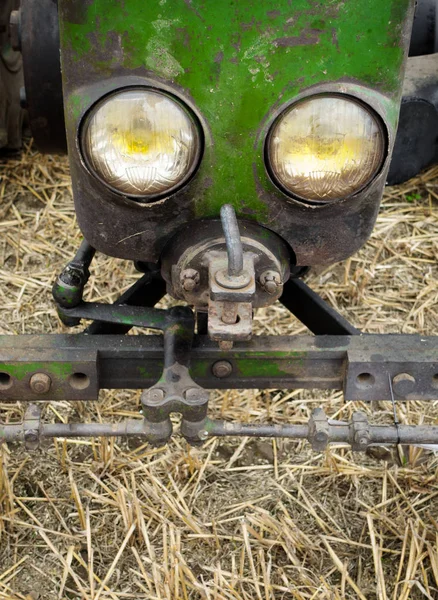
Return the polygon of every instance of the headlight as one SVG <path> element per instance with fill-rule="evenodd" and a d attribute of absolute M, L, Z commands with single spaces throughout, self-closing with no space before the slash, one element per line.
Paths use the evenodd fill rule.
<path fill-rule="evenodd" d="M 86 120 L 82 133 L 82 149 L 87 165 L 105 184 L 119 192 L 131 196 L 148 199 L 172 192 L 184 184 L 192 174 L 198 164 L 201 150 L 201 141 L 199 132 L 193 117 L 180 103 L 165 93 L 146 88 L 134 88 L 111 95 L 99 102 L 91 111 Z"/>
<path fill-rule="evenodd" d="M 287 109 L 275 122 L 268 136 L 267 143 L 267 160 L 273 176 L 277 183 L 288 192 L 306 201 L 324 203 L 347 197 L 359 191 L 366 186 L 379 171 L 384 161 L 386 141 L 381 124 L 377 117 L 363 105 L 355 100 L 337 95 L 321 95 L 302 100 Z"/>

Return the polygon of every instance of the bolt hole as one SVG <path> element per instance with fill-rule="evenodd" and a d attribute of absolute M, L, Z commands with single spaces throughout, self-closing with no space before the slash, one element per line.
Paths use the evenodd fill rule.
<path fill-rule="evenodd" d="M 89 387 L 90 383 L 90 379 L 89 378 L 86 374 L 78 372 L 76 372 L 71 375 L 69 379 L 69 384 L 70 382 L 71 387 L 77 390 L 83 390 Z"/>
<path fill-rule="evenodd" d="M 433 375 L 432 380 L 432 387 L 435 387 L 433 388 L 438 389 L 438 373 L 437 373 Z"/>
<path fill-rule="evenodd" d="M 370 373 L 364 372 L 365 373 L 360 373 L 357 377 L 357 386 L 362 389 L 368 389 L 374 385 L 375 381 L 375 380 L 374 376 Z"/>
<path fill-rule="evenodd" d="M 11 387 L 13 382 L 11 377 L 8 373 L 2 372 L 0 372 L 0 390 L 5 390 Z"/>

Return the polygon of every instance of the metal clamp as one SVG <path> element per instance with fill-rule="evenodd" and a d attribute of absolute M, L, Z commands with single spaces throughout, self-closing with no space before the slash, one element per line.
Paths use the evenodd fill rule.
<path fill-rule="evenodd" d="M 330 426 L 328 420 L 322 408 L 319 407 L 314 409 L 309 420 L 308 440 L 312 447 L 316 451 L 321 451 L 325 450 L 329 442 L 329 430 Z"/>
<path fill-rule="evenodd" d="M 352 420 L 349 425 L 350 429 L 350 443 L 353 451 L 366 451 L 371 439 L 369 422 L 365 413 L 357 411 L 352 414 Z"/>
<path fill-rule="evenodd" d="M 41 422 L 41 412 L 38 406 L 34 404 L 30 404 L 26 410 L 23 422 L 23 435 L 25 446 L 27 450 L 36 450 L 39 446 L 40 442 Z"/>

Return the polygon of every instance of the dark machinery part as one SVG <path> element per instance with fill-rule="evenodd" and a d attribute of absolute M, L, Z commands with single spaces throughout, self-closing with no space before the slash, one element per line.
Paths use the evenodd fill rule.
<path fill-rule="evenodd" d="M 252 340 L 235 344 L 231 351 L 223 351 L 205 335 L 195 335 L 191 351 L 190 375 L 196 383 L 206 389 L 327 389 L 342 390 L 347 401 L 391 400 L 388 379 L 390 375 L 395 401 L 430 401 L 438 398 L 438 341 L 436 337 L 423 337 L 412 335 L 379 335 L 363 334 L 350 336 L 309 335 L 289 336 L 254 336 Z M 147 389 L 158 381 L 163 369 L 163 338 L 159 335 L 34 335 L 0 336 L 0 401 L 73 400 L 96 401 L 100 389 Z M 70 310 L 89 319 L 97 318 L 112 323 L 128 322 L 144 325 L 151 322 L 151 310 L 113 305 L 86 305 Z M 35 389 L 31 380 L 36 373 L 45 373 L 51 380 L 50 388 L 45 392 Z M 162 310 L 158 314 L 162 327 L 166 322 Z"/>
<path fill-rule="evenodd" d="M 158 270 L 147 272 L 132 286 L 117 299 L 116 304 L 144 307 L 153 307 L 162 299 L 166 292 L 165 282 L 161 278 Z M 106 322 L 95 320 L 91 324 L 85 331 L 85 333 L 96 335 L 107 334 L 115 334 L 122 335 L 129 332 L 132 326 L 128 324 L 110 324 Z"/>
<path fill-rule="evenodd" d="M 319 295 L 314 292 L 300 279 L 290 279 L 284 286 L 283 293 L 279 301 L 316 335 L 356 335 L 361 332 L 353 326 L 344 318 L 332 308 L 323 301 Z"/>
<path fill-rule="evenodd" d="M 254 223 L 238 220 L 233 206 L 225 203 L 220 210 L 221 220 L 200 220 L 185 227 L 170 241 L 161 258 L 161 273 L 166 282 L 169 294 L 195 307 L 199 315 L 207 312 L 207 328 L 210 338 L 219 342 L 223 349 L 230 348 L 234 342 L 251 339 L 253 308 L 269 306 L 281 296 L 284 282 L 288 280 L 290 273 L 291 254 L 285 243 L 274 233 Z M 204 324 L 197 318 L 202 330 Z"/>
<path fill-rule="evenodd" d="M 355 413 L 350 423 L 330 421 L 321 409 L 316 409 L 307 424 L 289 425 L 234 423 L 211 420 L 208 416 L 208 388 L 227 387 L 343 389 L 346 400 L 415 400 L 436 399 L 438 392 L 438 342 L 435 338 L 389 335 L 362 335 L 321 300 L 305 285 L 285 288 L 284 304 L 295 310 L 290 298 L 295 291 L 300 304 L 314 305 L 317 323 L 312 324 L 311 315 L 297 310 L 297 316 L 312 329 L 322 334 L 315 337 L 257 337 L 225 351 L 203 335 L 195 335 L 195 314 L 190 308 L 179 306 L 166 310 L 128 304 L 149 290 L 147 303 L 152 304 L 163 292 L 155 271 L 145 275 L 113 305 L 83 302 L 82 296 L 94 250 L 84 241 L 75 257 L 62 272 L 54 287 L 54 295 L 60 315 L 67 324 L 78 324 L 83 318 L 97 323 L 96 332 L 106 323 L 105 335 L 0 336 L 0 398 L 5 400 L 46 401 L 55 399 L 80 400 L 96 400 L 101 388 L 143 389 L 142 400 L 143 418 L 108 424 L 47 424 L 42 422 L 38 407 L 31 403 L 22 423 L 0 425 L 0 441 L 24 441 L 28 449 L 35 449 L 43 438 L 87 436 L 139 436 L 153 445 L 165 444 L 174 433 L 170 415 L 175 412 L 182 414 L 180 431 L 190 444 L 199 444 L 213 436 L 251 436 L 307 439 L 316 451 L 323 451 L 330 442 L 345 442 L 355 450 L 366 450 L 371 443 L 438 443 L 438 427 L 428 426 L 414 427 L 399 424 L 380 426 L 370 425 L 363 413 Z M 131 336 L 107 335 L 114 332 L 127 331 L 133 326 L 162 330 L 163 339 L 148 335 Z M 239 247 L 235 246 L 234 266 L 239 278 Z M 225 230 L 234 218 L 225 215 Z M 328 330 L 323 330 L 325 313 Z M 339 335 L 326 335 L 334 329 Z"/>
<path fill-rule="evenodd" d="M 193 444 L 198 444 L 217 436 L 288 438 L 298 440 L 307 440 L 315 451 L 320 452 L 325 450 L 330 443 L 342 443 L 349 444 L 353 451 L 366 451 L 371 445 L 392 444 L 436 444 L 438 440 L 438 426 L 382 425 L 370 425 L 364 413 L 354 412 L 350 422 L 333 421 L 328 419 L 322 409 L 318 408 L 314 410 L 307 424 L 289 425 L 233 423 L 205 418 L 199 423 L 188 420 L 184 414 L 194 414 L 194 407 L 202 404 L 197 400 L 192 400 L 189 407 L 187 402 L 177 408 L 184 412 L 180 431 Z M 154 445 L 160 445 L 166 442 L 172 433 L 172 424 L 168 421 L 151 421 L 146 418 L 140 419 L 129 419 L 116 423 L 102 423 L 48 424 L 41 420 L 39 408 L 35 405 L 30 405 L 27 410 L 23 422 L 14 424 L 0 424 L 0 441 L 11 442 L 23 441 L 29 450 L 37 449 L 43 439 L 59 437 L 64 438 L 93 437 L 140 437 Z M 162 401 L 158 400 L 157 405 Z"/>
<path fill-rule="evenodd" d="M 438 52 L 438 22 L 437 18 L 438 12 L 438 0 L 417 0 L 409 51 L 409 56 L 421 56 Z"/>
<path fill-rule="evenodd" d="M 76 306 L 81 302 L 83 294 L 84 288 L 90 276 L 89 267 L 96 251 L 84 240 L 81 245 L 73 260 L 68 263 L 55 282 L 52 289 L 52 293 L 56 303 L 60 306 L 67 308 Z M 69 319 L 67 318 L 63 321 L 66 326 L 74 326 L 80 322 L 76 319 Z"/>
<path fill-rule="evenodd" d="M 408 58 L 406 73 L 403 88 L 403 97 L 400 110 L 399 123 L 389 171 L 387 181 L 391 185 L 401 183 L 416 175 L 424 168 L 438 161 L 438 53 L 425 56 Z"/>
<path fill-rule="evenodd" d="M 23 87 L 23 72 L 21 55 L 14 46 L 13 40 L 15 32 L 19 31 L 18 11 L 14 10 L 15 6 L 15 0 L 6 0 L 0 3 L 0 149 L 7 151 L 18 151 L 22 145 L 22 136 L 24 113 L 20 103 L 20 92 Z"/>
<path fill-rule="evenodd" d="M 54 154 L 65 154 L 67 150 L 60 59 L 60 46 L 58 12 L 58 0 L 21 0 L 20 9 L 16 16 L 20 24 L 16 38 L 17 44 L 22 54 L 24 75 L 25 93 L 24 101 L 29 115 L 29 124 L 36 146 L 40 152 Z"/>
<path fill-rule="evenodd" d="M 169 294 L 199 308 L 207 309 L 210 297 L 216 296 L 218 300 L 233 300 L 231 290 L 235 290 L 235 301 L 242 297 L 242 289 L 246 294 L 246 301 L 252 300 L 254 307 L 268 306 L 281 296 L 284 282 L 288 280 L 290 273 L 289 263 L 293 261 L 288 248 L 281 238 L 269 230 L 249 221 L 239 219 L 237 229 L 228 222 L 228 215 L 235 215 L 234 210 L 230 206 L 221 221 L 213 219 L 196 221 L 184 226 L 166 247 L 161 258 L 161 274 L 166 281 Z M 275 280 L 270 286 L 262 276 L 268 272 L 276 272 Z M 240 275 L 228 275 L 229 257 L 231 255 L 232 270 L 241 269 Z M 249 274 L 251 281 L 246 283 L 246 279 Z M 216 277 L 217 270 L 221 273 Z M 251 286 L 256 289 L 249 290 Z"/>
<path fill-rule="evenodd" d="M 220 209 L 221 221 L 226 244 L 228 259 L 228 277 L 237 277 L 242 274 L 243 266 L 243 251 L 239 228 L 234 208 L 230 205 L 225 205 Z"/>

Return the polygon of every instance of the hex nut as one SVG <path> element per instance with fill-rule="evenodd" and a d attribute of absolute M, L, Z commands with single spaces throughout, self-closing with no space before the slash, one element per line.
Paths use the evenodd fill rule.
<path fill-rule="evenodd" d="M 215 377 L 220 378 L 225 378 L 231 375 L 233 368 L 230 362 L 225 360 L 221 360 L 214 363 L 212 367 L 212 372 Z"/>
<path fill-rule="evenodd" d="M 415 378 L 411 375 L 407 373 L 399 373 L 394 377 L 392 381 L 394 390 L 397 394 L 401 396 L 405 396 L 413 391 L 415 387 L 416 382 Z"/>
<path fill-rule="evenodd" d="M 29 385 L 32 391 L 37 394 L 43 394 L 47 393 L 50 389 L 52 382 L 50 376 L 45 373 L 35 373 L 30 377 Z"/>
<path fill-rule="evenodd" d="M 273 296 L 277 291 L 281 284 L 281 278 L 279 273 L 271 270 L 267 270 L 261 274 L 259 281 L 264 291 Z"/>
<path fill-rule="evenodd" d="M 181 272 L 180 277 L 180 283 L 184 290 L 189 292 L 194 290 L 199 284 L 200 280 L 200 276 L 199 272 L 194 269 L 186 269 Z"/>

